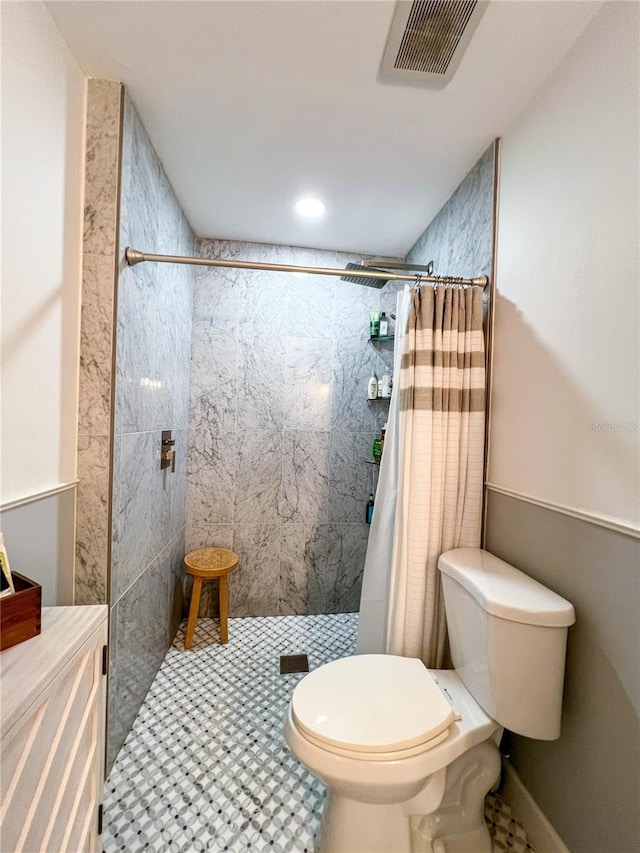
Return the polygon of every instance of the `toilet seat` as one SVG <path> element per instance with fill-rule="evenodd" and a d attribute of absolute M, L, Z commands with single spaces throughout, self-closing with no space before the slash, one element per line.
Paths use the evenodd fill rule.
<path fill-rule="evenodd" d="M 455 718 L 455 712 L 420 659 L 386 655 L 360 655 L 334 661 L 311 672 L 295 688 L 291 702 L 291 719 L 305 738 L 319 747 L 336 754 L 363 760 L 391 760 L 416 755 L 439 744 L 447 737 L 449 728 Z"/>
<path fill-rule="evenodd" d="M 449 730 L 444 731 L 434 738 L 424 743 L 405 749 L 387 752 L 360 752 L 335 745 L 314 737 L 307 732 L 303 732 L 299 729 L 301 736 L 315 746 L 327 752 L 340 756 L 361 761 L 381 762 L 388 761 L 397 761 L 419 755 L 441 743 L 449 737 Z"/>

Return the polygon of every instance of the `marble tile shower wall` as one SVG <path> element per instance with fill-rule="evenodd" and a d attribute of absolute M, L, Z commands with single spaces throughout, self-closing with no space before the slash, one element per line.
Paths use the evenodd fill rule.
<path fill-rule="evenodd" d="M 81 605 L 106 603 L 108 599 L 109 520 L 112 367 L 115 258 L 117 244 L 119 151 L 121 130 L 122 86 L 113 81 L 91 79 L 87 81 L 86 104 L 85 191 L 79 393 L 77 465 L 79 482 L 76 505 L 76 556 L 74 602 Z"/>
<path fill-rule="evenodd" d="M 111 655 L 109 689 L 108 763 L 112 762 L 131 725 L 178 626 L 183 608 L 182 560 L 184 553 L 187 443 L 191 336 L 193 301 L 193 272 L 191 267 L 152 264 L 129 267 L 121 263 L 118 285 L 112 516 L 112 551 L 110 593 L 111 615 Z M 193 234 L 129 97 L 125 95 L 124 105 L 119 249 L 129 246 L 149 251 L 185 255 L 193 254 Z M 161 430 L 173 429 L 177 462 L 175 473 L 160 470 Z"/>
<path fill-rule="evenodd" d="M 407 262 L 423 264 L 433 259 L 435 273 L 441 275 L 455 275 L 465 277 L 484 275 L 490 276 L 492 272 L 494 224 L 493 219 L 494 185 L 494 142 L 466 175 L 458 187 L 414 245 L 407 256 Z M 490 295 L 486 291 L 485 299 Z"/>
<path fill-rule="evenodd" d="M 210 544 L 233 548 L 240 555 L 239 570 L 230 578 L 230 613 L 237 616 L 357 611 L 368 533 L 364 518 L 369 493 L 374 490 L 374 467 L 368 464 L 373 440 L 386 419 L 388 403 L 367 401 L 367 383 L 373 369 L 380 375 L 392 359 L 392 348 L 368 343 L 369 310 L 379 308 L 382 291 L 328 277 L 239 270 L 197 268 L 193 320 L 186 550 Z M 229 241 L 197 239 L 196 252 L 203 257 L 235 257 L 247 260 L 343 268 L 353 257 L 342 253 Z M 201 613 L 209 613 L 213 602 L 203 599 Z"/>

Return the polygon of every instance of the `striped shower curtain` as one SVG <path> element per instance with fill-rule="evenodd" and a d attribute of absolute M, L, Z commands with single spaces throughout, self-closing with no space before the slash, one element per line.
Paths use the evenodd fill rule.
<path fill-rule="evenodd" d="M 442 667 L 447 643 L 442 587 L 436 563 L 441 553 L 455 547 L 479 547 L 481 536 L 485 410 L 485 369 L 481 288 L 467 289 L 423 286 L 414 291 L 400 374 L 399 455 L 401 462 L 395 523 L 387 631 L 387 653 L 421 658 L 428 667 Z"/>

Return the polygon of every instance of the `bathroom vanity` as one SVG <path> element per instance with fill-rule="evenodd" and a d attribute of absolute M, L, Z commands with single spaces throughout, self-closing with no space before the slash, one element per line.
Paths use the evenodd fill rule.
<path fill-rule="evenodd" d="M 107 627 L 107 605 L 42 608 L 42 634 L 0 653 L 0 849 L 4 851 L 57 851 L 61 853 L 92 853 L 100 849 L 98 840 L 104 772 L 104 746 Z"/>

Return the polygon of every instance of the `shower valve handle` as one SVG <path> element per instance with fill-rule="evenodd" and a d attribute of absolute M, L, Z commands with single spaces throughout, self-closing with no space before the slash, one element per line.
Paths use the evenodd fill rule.
<path fill-rule="evenodd" d="M 161 454 L 161 469 L 171 466 L 171 473 L 175 472 L 176 455 L 174 450 L 163 450 Z"/>
<path fill-rule="evenodd" d="M 160 457 L 161 461 L 160 466 L 162 471 L 163 470 L 171 465 L 171 473 L 175 473 L 176 456 L 176 452 L 173 448 L 177 441 L 171 437 L 171 430 L 162 431 L 161 444 L 161 452 Z"/>

